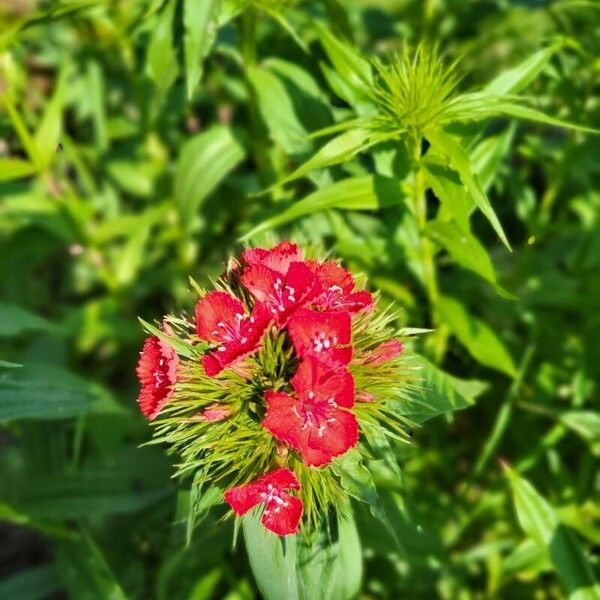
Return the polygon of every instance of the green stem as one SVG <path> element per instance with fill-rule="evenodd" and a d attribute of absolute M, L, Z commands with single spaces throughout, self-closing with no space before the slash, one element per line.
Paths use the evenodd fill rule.
<path fill-rule="evenodd" d="M 427 221 L 427 210 L 426 187 L 424 171 L 421 167 L 421 140 L 418 136 L 413 142 L 413 169 L 414 173 L 413 190 L 413 207 L 420 233 L 420 248 L 424 282 L 430 307 L 432 325 L 436 330 L 432 337 L 434 355 L 437 363 L 442 361 L 445 351 L 447 332 L 446 328 L 440 324 L 436 309 L 440 295 L 438 287 L 434 248 L 426 233 Z"/>

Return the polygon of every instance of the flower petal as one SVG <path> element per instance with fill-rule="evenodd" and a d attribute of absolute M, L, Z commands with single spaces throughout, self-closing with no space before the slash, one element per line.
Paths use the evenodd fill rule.
<path fill-rule="evenodd" d="M 322 453 L 330 457 L 326 463 L 315 464 L 314 462 L 312 466 L 320 466 L 328 463 L 335 457 L 343 454 L 358 443 L 358 423 L 355 415 L 348 411 L 344 410 L 337 410 L 334 415 L 328 420 L 326 432 L 320 437 L 316 432 L 312 431 L 309 439 L 309 447 Z"/>
<path fill-rule="evenodd" d="M 303 511 L 303 504 L 300 499 L 285 493 L 282 493 L 281 498 L 287 505 L 281 505 L 274 502 L 269 502 L 266 506 L 261 518 L 261 522 L 267 529 L 280 536 L 284 536 L 297 533 L 302 515 Z"/>
<path fill-rule="evenodd" d="M 226 292 L 218 291 L 214 291 L 207 294 L 199 300 L 195 307 L 196 325 L 196 332 L 199 338 L 206 341 L 215 341 L 219 339 L 218 334 L 218 323 L 227 323 L 235 321 L 236 315 L 245 314 L 245 309 L 240 301 Z"/>
<path fill-rule="evenodd" d="M 297 245 L 287 241 L 283 241 L 272 249 L 265 249 L 259 248 L 253 249 L 249 249 L 243 252 L 242 258 L 245 263 L 249 265 L 262 265 L 280 274 L 286 274 L 292 262 L 302 261 L 303 257 L 302 252 Z"/>

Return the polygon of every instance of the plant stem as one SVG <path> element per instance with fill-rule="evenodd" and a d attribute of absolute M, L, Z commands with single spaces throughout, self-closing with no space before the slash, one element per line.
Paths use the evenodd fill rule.
<path fill-rule="evenodd" d="M 421 255 L 424 282 L 431 312 L 431 324 L 436 330 L 432 337 L 435 360 L 439 363 L 444 356 L 447 335 L 446 328 L 440 325 L 436 307 L 440 296 L 439 292 L 435 262 L 434 249 L 431 241 L 426 235 L 427 217 L 427 206 L 425 176 L 420 164 L 421 160 L 421 137 L 414 139 L 412 156 L 414 176 L 413 187 L 413 207 L 420 233 Z"/>

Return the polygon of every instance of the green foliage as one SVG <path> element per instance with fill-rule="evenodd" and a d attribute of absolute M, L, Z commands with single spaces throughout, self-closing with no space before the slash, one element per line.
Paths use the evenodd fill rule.
<path fill-rule="evenodd" d="M 595 2 L 497 2 L 350 0 L 261 1 L 257 0 L 16 1 L 0 2 L 0 556 L 0 597 L 27 599 L 64 593 L 73 598 L 285 598 L 438 598 L 598 598 L 598 527 L 600 242 L 599 137 L 598 72 L 600 15 Z M 282 542 L 245 519 L 239 543 L 231 549 L 237 526 L 220 503 L 220 488 L 207 488 L 200 477 L 176 480 L 164 445 L 144 449 L 152 431 L 136 411 L 135 363 L 143 338 L 136 316 L 155 334 L 159 315 L 184 311 L 181 327 L 200 291 L 193 282 L 217 277 L 242 243 L 267 244 L 284 237 L 323 249 L 367 277 L 369 286 L 395 305 L 385 326 L 401 332 L 409 324 L 423 335 L 402 334 L 410 348 L 400 378 L 382 368 L 355 372 L 379 393 L 403 388 L 389 413 L 366 401 L 362 452 L 327 474 L 339 493 L 369 500 L 329 515 L 330 530 L 310 541 L 300 536 Z M 212 429 L 223 452 L 238 458 L 231 431 Z M 201 432 L 195 424 L 184 432 L 169 428 L 172 443 L 186 444 Z M 324 489 L 316 482 L 308 511 L 319 517 Z M 507 479 L 501 475 L 499 456 L 514 466 Z M 190 390 L 189 411 L 199 410 L 198 390 Z M 298 469 L 302 485 L 315 479 L 310 468 Z M 179 347 L 190 366 L 197 359 L 193 349 Z M 381 435 L 382 419 L 393 436 Z"/>

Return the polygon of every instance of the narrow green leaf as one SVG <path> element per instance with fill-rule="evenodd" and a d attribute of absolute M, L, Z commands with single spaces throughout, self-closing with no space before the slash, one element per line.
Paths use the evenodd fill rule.
<path fill-rule="evenodd" d="M 426 132 L 426 137 L 431 144 L 435 151 L 445 156 L 449 164 L 458 172 L 463 183 L 471 195 L 473 200 L 488 219 L 496 232 L 506 246 L 510 249 L 508 241 L 501 225 L 482 187 L 474 173 L 472 167 L 469 157 L 464 148 L 451 136 L 441 131 Z"/>
<path fill-rule="evenodd" d="M 593 571 L 575 535 L 561 523 L 555 510 L 535 489 L 530 483 L 505 465 L 505 469 L 511 485 L 515 507 L 520 525 L 526 534 L 537 544 L 548 552 L 553 564 L 567 591 L 570 600 L 598 600 L 600 596 L 600 585 L 596 582 Z"/>
<path fill-rule="evenodd" d="M 458 300 L 443 295 L 438 301 L 436 307 L 442 320 L 446 324 L 468 351 L 478 362 L 491 368 L 496 369 L 512 377 L 516 375 L 516 367 L 510 354 L 501 340 L 488 325 L 470 314 Z"/>
<path fill-rule="evenodd" d="M 189 224 L 206 199 L 217 187 L 230 171 L 234 169 L 244 158 L 245 152 L 228 127 L 218 125 L 213 127 L 189 140 L 183 147 L 178 160 L 174 184 L 175 198 L 181 214 L 183 224 Z"/>
<path fill-rule="evenodd" d="M 0 181 L 5 181 L 27 177 L 36 171 L 36 166 L 30 162 L 25 160 L 13 158 L 0 158 Z"/>
<path fill-rule="evenodd" d="M 39 168 L 43 169 L 47 168 L 55 155 L 62 129 L 62 115 L 63 105 L 65 101 L 66 75 L 66 70 L 63 69 L 59 76 L 51 99 L 46 104 L 43 115 L 34 136 L 34 142 L 37 148 L 38 164 Z"/>
<path fill-rule="evenodd" d="M 202 76 L 203 61 L 208 54 L 215 40 L 217 31 L 217 20 L 222 0 L 184 0 L 183 7 L 184 37 L 184 45 L 186 72 L 186 82 L 187 96 L 190 100 Z"/>
<path fill-rule="evenodd" d="M 242 526 L 245 544 L 253 574 L 260 591 L 267 600 L 300 600 L 296 568 L 297 558 L 297 543 L 296 536 L 289 536 L 281 538 L 267 530 L 260 522 L 260 511 L 256 509 L 244 517 Z"/>
<path fill-rule="evenodd" d="M 173 22 L 177 0 L 168 0 L 166 6 L 158 16 L 148 45 L 146 63 L 146 71 L 151 80 L 155 83 L 160 95 L 164 95 L 177 78 L 178 72 L 178 65 L 176 52 L 174 47 L 173 32 Z"/>
<path fill-rule="evenodd" d="M 42 566 L 22 569 L 15 574 L 3 579 L 0 583 L 0 597 L 4 600 L 45 600 L 51 597 L 56 597 L 61 588 L 61 584 L 55 564 L 50 564 Z"/>
<path fill-rule="evenodd" d="M 158 328 L 138 317 L 138 319 L 146 332 L 157 337 L 166 343 L 172 346 L 175 351 L 182 356 L 189 358 L 195 358 L 197 355 L 193 347 L 185 343 L 178 337 L 169 335 Z"/>
<path fill-rule="evenodd" d="M 504 71 L 498 76 L 484 87 L 484 91 L 490 94 L 499 96 L 507 94 L 513 94 L 518 92 L 524 88 L 539 75 L 550 59 L 563 44 L 554 44 L 535 53 L 513 68 Z"/>
<path fill-rule="evenodd" d="M 487 137 L 474 147 L 471 153 L 471 158 L 473 167 L 478 179 L 481 183 L 483 189 L 487 192 L 491 186 L 496 176 L 498 170 L 502 162 L 510 152 L 516 128 L 514 123 L 511 123 L 504 131 L 498 134 Z"/>
<path fill-rule="evenodd" d="M 441 370 L 421 356 L 415 355 L 410 364 L 410 369 L 419 383 L 408 399 L 394 404 L 394 409 L 400 414 L 406 417 L 411 421 L 420 424 L 434 417 L 470 407 L 475 401 L 476 397 L 485 391 L 488 387 L 486 383 L 475 380 L 463 380 L 453 376 Z"/>
<path fill-rule="evenodd" d="M 319 189 L 293 204 L 281 213 L 262 222 L 241 238 L 247 239 L 263 231 L 292 221 L 308 214 L 333 209 L 356 211 L 361 210 L 376 210 L 383 207 L 404 202 L 404 195 L 400 182 L 394 179 L 381 176 L 374 176 L 370 175 L 343 179 L 325 188 Z"/>

